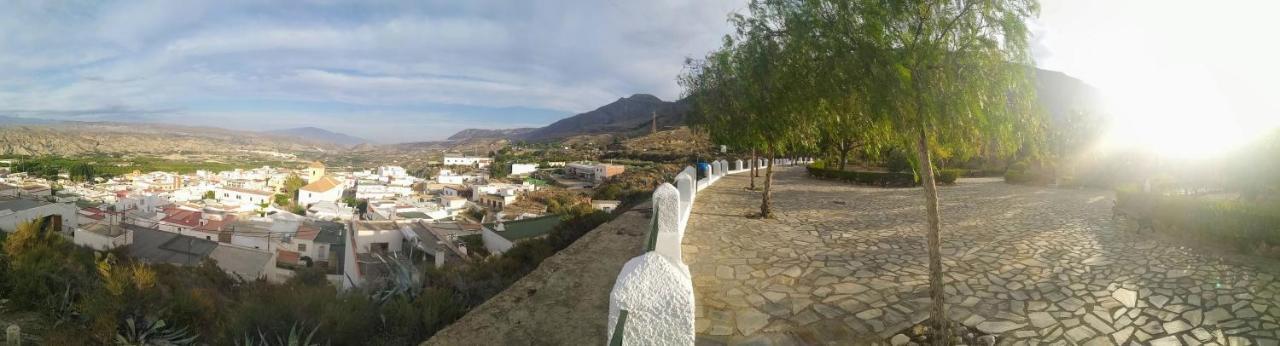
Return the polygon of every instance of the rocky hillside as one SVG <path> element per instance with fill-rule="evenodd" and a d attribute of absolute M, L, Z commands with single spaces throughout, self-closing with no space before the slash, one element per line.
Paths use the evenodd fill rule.
<path fill-rule="evenodd" d="M 655 96 L 646 94 L 636 94 L 613 102 L 588 112 L 578 114 L 555 122 L 547 126 L 533 129 L 514 129 L 496 130 L 468 129 L 451 136 L 449 140 L 456 140 L 476 138 L 500 138 L 513 140 L 540 141 L 556 140 L 585 135 L 618 135 L 628 137 L 650 133 L 651 126 L 656 116 L 658 130 L 684 125 L 690 108 L 685 99 L 672 102 L 664 101 Z"/>
<path fill-rule="evenodd" d="M 648 133 L 653 119 L 656 113 L 659 129 L 669 126 L 683 125 L 690 108 L 685 101 L 668 102 L 647 94 L 638 94 L 623 98 L 594 110 L 569 117 L 533 131 L 523 136 L 522 139 L 535 141 L 562 138 L 576 135 L 613 133 L 626 134 Z"/>
<path fill-rule="evenodd" d="M 474 139 L 502 139 L 517 138 L 537 129 L 535 128 L 517 128 L 513 129 L 465 129 L 447 138 L 450 141 L 460 141 Z"/>
<path fill-rule="evenodd" d="M 61 155 L 65 156 L 121 153 L 144 154 L 193 153 L 223 153 L 247 150 L 290 152 L 311 152 L 337 150 L 341 148 L 331 144 L 305 141 L 294 138 L 244 131 L 236 131 L 216 128 L 132 123 L 63 122 L 43 125 L 12 125 L 0 127 L 0 155 Z"/>

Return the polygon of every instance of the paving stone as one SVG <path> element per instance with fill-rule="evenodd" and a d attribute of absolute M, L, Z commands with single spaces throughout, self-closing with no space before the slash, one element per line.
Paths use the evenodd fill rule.
<path fill-rule="evenodd" d="M 1128 308 L 1132 308 L 1136 306 L 1137 296 L 1136 292 L 1123 288 L 1117 288 L 1111 296 Z"/>
<path fill-rule="evenodd" d="M 1024 324 L 1007 321 L 986 321 L 978 324 L 977 328 L 982 331 L 987 333 L 998 334 L 1023 327 L 1027 324 Z"/>
<path fill-rule="evenodd" d="M 1000 344 L 1219 343 L 1247 340 L 1257 343 L 1280 339 L 1280 288 L 1275 275 L 1252 264 L 1200 254 L 1130 230 L 1132 224 L 1111 221 L 1108 191 L 1085 189 L 1044 189 L 990 182 L 964 182 L 940 188 L 944 236 L 942 244 L 949 317 L 964 324 L 1001 333 Z M 922 230 L 918 189 L 881 189 L 808 178 L 802 167 L 777 167 L 773 198 L 776 218 L 765 220 L 742 217 L 759 208 L 758 194 L 745 193 L 746 174 L 726 176 L 698 194 L 682 247 L 694 282 L 698 339 L 728 343 L 795 344 L 847 344 L 846 340 L 879 340 L 884 344 L 901 329 L 929 316 L 928 274 Z M 1262 268 L 1280 267 L 1280 261 L 1263 262 Z M 849 202 L 834 207 L 835 200 Z"/>

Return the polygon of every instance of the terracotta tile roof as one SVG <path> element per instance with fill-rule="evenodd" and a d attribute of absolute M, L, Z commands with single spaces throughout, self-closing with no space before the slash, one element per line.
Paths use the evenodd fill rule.
<path fill-rule="evenodd" d="M 314 241 L 317 236 L 320 232 L 320 229 L 309 225 L 304 224 L 299 226 L 295 236 L 295 238 L 305 240 Z"/>
<path fill-rule="evenodd" d="M 170 209 L 165 209 L 166 215 L 161 221 L 167 223 L 175 224 L 187 227 L 197 227 L 202 216 L 200 212 L 174 208 Z"/>
<path fill-rule="evenodd" d="M 328 176 L 324 176 L 319 179 L 318 180 L 303 187 L 300 189 L 302 190 L 314 192 L 324 192 L 328 191 L 342 184 L 335 179 Z"/>
<path fill-rule="evenodd" d="M 277 263 L 282 263 L 292 265 L 297 265 L 300 260 L 300 253 L 292 251 L 280 249 L 276 252 L 278 252 Z"/>

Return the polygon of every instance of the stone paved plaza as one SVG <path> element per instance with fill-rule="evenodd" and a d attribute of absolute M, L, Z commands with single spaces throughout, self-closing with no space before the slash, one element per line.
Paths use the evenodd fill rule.
<path fill-rule="evenodd" d="M 940 188 L 949 318 L 999 336 L 999 344 L 1152 344 L 1249 344 L 1276 345 L 1280 337 L 1280 262 L 1244 259 L 1226 260 L 1153 240 L 1148 233 L 1134 235 L 1132 224 L 1110 220 L 1111 193 L 1099 190 L 1068 190 L 1008 185 L 998 180 L 962 180 L 959 184 Z M 879 344 L 928 315 L 923 197 L 919 189 L 880 189 L 812 179 L 799 167 L 780 168 L 774 184 L 776 220 L 762 220 L 743 217 L 758 210 L 760 193 L 746 190 L 749 177 L 746 173 L 729 176 L 698 195 L 684 241 L 684 255 L 692 273 L 696 292 L 698 344 Z"/>

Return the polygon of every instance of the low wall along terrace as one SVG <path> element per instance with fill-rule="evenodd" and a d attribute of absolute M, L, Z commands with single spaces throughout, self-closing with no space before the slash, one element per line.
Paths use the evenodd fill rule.
<path fill-rule="evenodd" d="M 687 167 L 675 177 L 674 183 L 664 183 L 654 191 L 652 198 L 653 212 L 647 252 L 628 261 L 617 278 L 611 293 L 608 320 L 610 345 L 693 345 L 695 334 L 695 316 L 694 292 L 689 270 L 682 257 L 681 243 L 698 191 L 710 186 L 726 175 L 747 172 L 751 162 L 719 160 L 711 163 L 707 177 L 698 180 L 694 167 Z M 765 161 L 757 161 L 757 167 L 764 167 Z"/>

